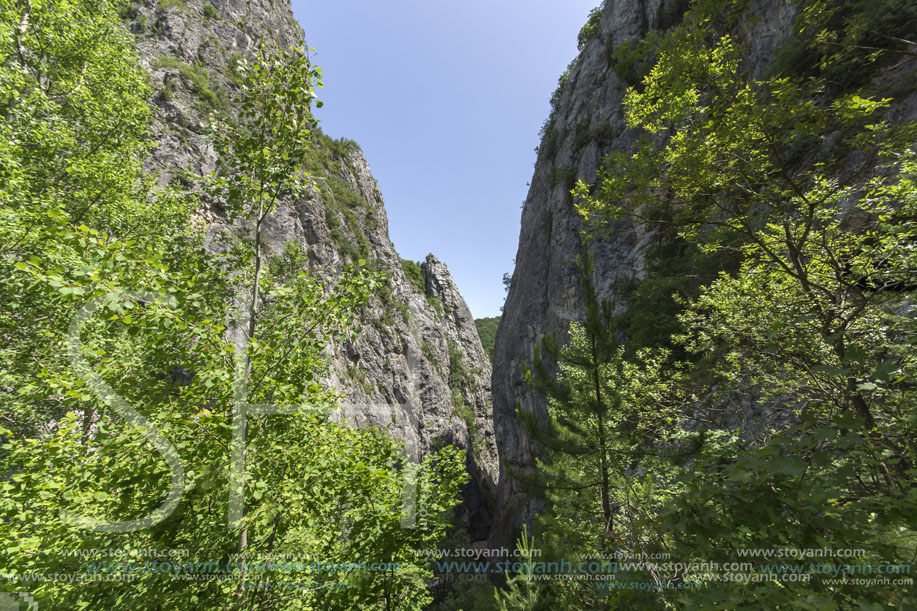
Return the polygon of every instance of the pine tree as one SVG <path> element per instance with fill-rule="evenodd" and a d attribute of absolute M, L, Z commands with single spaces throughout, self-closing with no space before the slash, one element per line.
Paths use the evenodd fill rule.
<path fill-rule="evenodd" d="M 535 350 L 532 367 L 524 371 L 527 385 L 548 398 L 547 418 L 518 411 L 531 436 L 540 444 L 543 456 L 538 462 L 539 473 L 533 478 L 514 474 L 525 486 L 542 491 L 547 506 L 536 521 L 536 532 L 542 544 L 542 562 L 557 562 L 561 571 L 586 572 L 611 578 L 644 582 L 656 580 L 652 576 L 617 573 L 617 567 L 601 560 L 619 552 L 638 553 L 651 549 L 657 536 L 646 528 L 653 514 L 669 493 L 672 447 L 665 451 L 660 441 L 674 428 L 677 402 L 664 395 L 672 389 L 661 373 L 667 352 L 641 352 L 630 362 L 626 357 L 613 302 L 599 299 L 593 279 L 593 258 L 585 245 L 576 261 L 583 298 L 584 320 L 569 325 L 567 342 L 561 345 L 555 334 L 544 336 Z M 539 604 L 546 604 L 549 597 L 554 608 L 606 609 L 624 605 L 641 605 L 651 599 L 651 595 L 637 591 L 607 591 L 595 580 L 565 580 L 564 587 L 540 587 Z"/>
<path fill-rule="evenodd" d="M 601 533 L 609 538 L 614 530 L 615 505 L 612 500 L 611 483 L 614 471 L 612 448 L 622 412 L 621 394 L 610 381 L 621 374 L 622 360 L 621 349 L 616 337 L 611 302 L 598 300 L 592 278 L 593 258 L 585 247 L 577 260 L 586 316 L 584 322 L 571 324 L 569 331 L 570 339 L 564 346 L 559 345 L 556 334 L 542 336 L 540 346 L 536 346 L 532 368 L 524 370 L 526 383 L 549 399 L 548 418 L 542 423 L 531 413 L 519 412 L 529 432 L 544 446 L 548 459 L 539 463 L 550 501 L 550 490 L 563 490 L 565 495 L 572 494 L 578 499 L 575 503 L 589 523 L 601 518 Z M 561 375 L 555 378 L 543 353 L 558 363 Z"/>

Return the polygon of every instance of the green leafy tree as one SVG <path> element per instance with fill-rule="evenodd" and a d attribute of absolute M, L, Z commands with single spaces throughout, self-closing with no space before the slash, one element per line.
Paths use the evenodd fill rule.
<path fill-rule="evenodd" d="M 246 411 L 253 402 L 251 381 L 255 359 L 253 353 L 260 346 L 275 346 L 282 335 L 276 335 L 274 343 L 259 337 L 259 322 L 261 318 L 263 271 L 265 260 L 263 227 L 268 215 L 274 211 L 280 198 L 302 195 L 306 174 L 303 165 L 307 158 L 316 122 L 311 113 L 319 72 L 310 63 L 302 51 L 271 51 L 262 46 L 258 59 L 242 86 L 242 94 L 238 100 L 239 114 L 233 123 L 216 124 L 215 132 L 220 162 L 212 184 L 213 191 L 225 201 L 234 217 L 241 217 L 243 223 L 254 220 L 251 257 L 251 271 L 242 276 L 251 287 L 243 305 L 244 319 L 240 324 L 244 346 L 240 351 L 236 372 L 237 400 L 233 417 L 238 436 L 234 436 L 234 463 L 245 464 L 248 431 Z M 310 303 L 303 283 L 308 281 L 304 274 L 298 274 L 299 287 L 277 286 L 268 301 L 283 304 L 282 294 L 303 295 L 305 303 Z M 318 323 L 305 327 L 300 341 L 294 342 L 291 348 L 309 354 L 309 346 L 302 345 Z M 274 318 L 280 322 L 295 321 L 302 324 L 307 321 L 293 316 L 300 312 L 295 306 Z M 242 473 L 233 473 L 236 501 L 243 491 Z M 296 400 L 296 391 L 290 396 L 258 397 L 264 402 L 284 403 L 283 399 Z M 242 525 L 239 536 L 239 552 L 247 548 L 247 527 Z M 275 324 L 268 329 L 281 333 L 295 331 L 298 325 L 279 327 Z M 269 371 L 279 363 L 270 363 L 270 357 L 262 360 Z M 309 371 L 315 364 L 300 360 Z M 358 293 L 356 301 L 366 300 Z M 271 385 L 272 390 L 285 388 Z M 245 587 L 244 579 L 238 587 Z"/>
<path fill-rule="evenodd" d="M 251 238 L 216 256 L 203 250 L 203 228 L 194 220 L 197 198 L 157 188 L 140 170 L 150 147 L 146 82 L 129 38 L 110 3 L 85 0 L 63 3 L 5 3 L 0 21 L 0 99 L 4 182 L 0 186 L 0 265 L 2 269 L 0 391 L 0 562 L 5 590 L 29 591 L 44 609 L 419 608 L 428 601 L 429 567 L 416 550 L 435 546 L 465 475 L 461 454 L 450 447 L 425 458 L 416 470 L 419 514 L 414 528 L 402 528 L 404 459 L 399 445 L 377 430 L 360 431 L 328 420 L 339 396 L 321 386 L 327 344 L 356 334 L 355 313 L 379 280 L 358 267 L 321 281 L 303 272 L 304 255 L 294 247 L 277 254 L 264 250 L 261 223 L 278 198 L 293 196 L 303 177 L 291 159 L 307 146 L 312 122 L 308 106 L 315 72 L 300 54 L 263 54 L 246 85 L 250 105 L 242 109 L 233 148 L 223 147 L 222 167 L 239 171 L 215 182 Z M 234 427 L 240 404 L 285 406 L 279 414 L 251 413 L 242 462 L 233 461 Z M 245 518 L 234 528 L 228 527 L 233 467 L 244 465 Z M 137 549 L 187 552 L 167 567 Z M 257 558 L 270 554 L 293 559 L 284 566 L 259 564 Z M 241 531 L 246 534 L 247 565 L 238 556 Z M 112 557 L 105 550 L 134 550 L 134 555 Z M 35 575 L 78 575 L 72 582 Z M 246 325 L 237 324 L 240 301 Z M 361 564 L 385 563 L 378 571 Z"/>
<path fill-rule="evenodd" d="M 697 388 L 693 420 L 722 426 L 715 416 L 736 396 L 749 396 L 780 413 L 767 429 L 738 436 L 721 430 L 704 434 L 701 451 L 677 476 L 684 488 L 660 512 L 659 537 L 685 559 L 705 561 L 741 548 L 856 548 L 868 550 L 871 563 L 911 563 L 914 551 L 915 455 L 914 437 L 913 320 L 908 314 L 915 289 L 915 204 L 914 125 L 891 125 L 884 118 L 891 101 L 831 80 L 840 66 L 867 52 L 854 36 L 825 30 L 813 40 L 822 62 L 813 73 L 759 77 L 750 76 L 742 37 L 723 33 L 723 18 L 736 3 L 699 3 L 659 51 L 658 60 L 639 90 L 629 90 L 625 103 L 628 125 L 648 134 L 638 152 L 611 156 L 593 192 L 583 183 L 577 189 L 581 214 L 600 229 L 610 216 L 645 223 L 648 210 L 665 200 L 681 236 L 708 253 L 740 252 L 742 267 L 713 281 L 680 317 L 686 330 L 675 342 L 695 357 L 690 378 L 715 381 L 715 388 Z M 805 583 L 712 584 L 692 593 L 663 593 L 660 599 L 708 608 L 766 607 L 827 609 L 842 605 L 902 604 L 908 598 L 903 588 L 869 589 L 815 575 Z M 806 10 L 797 25 L 801 33 L 820 23 L 818 11 Z M 875 16 L 847 13 L 834 24 L 863 23 Z M 886 50 L 895 53 L 904 32 Z"/>
<path fill-rule="evenodd" d="M 481 340 L 482 346 L 492 362 L 496 332 L 500 322 L 501 316 L 487 318 L 475 319 L 475 325 Z"/>

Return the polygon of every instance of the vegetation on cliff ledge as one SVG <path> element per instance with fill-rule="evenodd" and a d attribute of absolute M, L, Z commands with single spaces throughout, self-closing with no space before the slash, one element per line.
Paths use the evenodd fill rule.
<path fill-rule="evenodd" d="M 616 559 L 587 565 L 591 580 L 574 580 L 559 588 L 519 571 L 499 597 L 502 608 L 523 609 L 765 609 L 907 608 L 913 601 L 912 569 L 917 550 L 917 343 L 914 306 L 917 283 L 917 124 L 896 122 L 890 90 L 912 96 L 917 7 L 901 2 L 801 2 L 794 34 L 763 76 L 749 66 L 753 4 L 734 0 L 695 1 L 681 24 L 654 41 L 652 66 L 625 99 L 627 126 L 642 136 L 633 149 L 608 156 L 594 186 L 580 181 L 573 193 L 591 239 L 602 239 L 613 220 L 642 227 L 654 239 L 647 278 L 633 287 L 629 304 L 601 303 L 591 284 L 588 242 L 581 261 L 585 322 L 571 325 L 566 345 L 544 336 L 525 380 L 549 399 L 547 419 L 520 410 L 520 416 L 542 449 L 538 476 L 513 475 L 547 503 L 519 548 L 543 548 L 541 560 Z"/>
<path fill-rule="evenodd" d="M 443 535 L 460 486 L 467 480 L 463 454 L 449 445 L 412 463 L 399 443 L 378 430 L 352 428 L 330 418 L 340 397 L 321 383 L 327 372 L 327 345 L 355 337 L 359 309 L 379 287 L 380 275 L 355 260 L 328 283 L 305 272 L 303 250 L 266 251 L 263 223 L 278 201 L 312 187 L 309 172 L 319 138 L 311 112 L 319 76 L 302 51 L 263 48 L 236 70 L 240 85 L 233 120 L 214 120 L 212 132 L 218 168 L 187 193 L 160 185 L 143 171 L 151 149 L 149 88 L 131 39 L 118 18 L 117 6 L 105 0 L 10 2 L 0 4 L 0 388 L 0 601 L 33 599 L 40 609 L 418 609 L 429 601 L 430 564 L 418 551 L 434 547 Z M 204 249 L 205 227 L 199 216 L 204 201 L 218 202 L 231 222 L 229 247 L 217 254 Z M 206 85 L 205 72 L 181 67 L 198 87 Z M 346 206 L 347 189 L 336 189 L 337 206 Z"/>

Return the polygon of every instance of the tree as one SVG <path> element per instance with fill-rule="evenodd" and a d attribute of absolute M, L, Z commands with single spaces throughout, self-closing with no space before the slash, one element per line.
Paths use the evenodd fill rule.
<path fill-rule="evenodd" d="M 524 568 L 521 573 L 507 577 L 506 587 L 502 590 L 494 590 L 494 597 L 500 611 L 512 611 L 531 610 L 543 608 L 543 594 L 538 587 L 538 583 L 534 581 L 535 570 L 534 551 L 534 538 L 529 537 L 527 528 L 524 524 L 522 532 L 516 544 L 516 550 L 522 551 L 521 555 L 524 559 Z"/>
<path fill-rule="evenodd" d="M 261 149 L 254 149 L 255 129 L 239 136 L 220 167 L 248 170 L 218 182 L 239 219 L 255 219 L 254 235 L 217 255 L 203 250 L 203 227 L 193 221 L 199 198 L 158 188 L 140 171 L 149 146 L 145 81 L 132 45 L 111 4 L 91 0 L 3 5 L 0 77 L 2 183 L 0 190 L 1 337 L 0 450 L 0 557 L 5 589 L 30 592 L 43 608 L 238 608 L 283 609 L 420 608 L 429 598 L 425 581 L 432 573 L 416 550 L 435 546 L 465 475 L 461 453 L 449 447 L 424 459 L 418 470 L 418 504 L 424 511 L 412 529 L 402 529 L 402 459 L 400 445 L 377 430 L 357 430 L 327 419 L 339 396 L 321 385 L 327 343 L 356 333 L 356 312 L 378 280 L 358 267 L 321 280 L 304 272 L 305 255 L 294 244 L 278 254 L 265 251 L 259 228 L 276 198 L 291 196 L 298 166 L 287 163 L 308 143 L 309 109 L 301 106 L 313 71 L 300 55 L 263 55 L 247 86 L 259 98 L 241 112 L 240 131 L 257 112 Z M 227 528 L 234 420 L 240 404 L 284 405 L 281 415 L 253 414 L 247 426 L 245 481 L 246 512 L 240 529 Z M 239 301 L 245 302 L 247 336 L 236 345 L 234 332 Z M 84 575 L 74 581 L 36 578 L 39 573 Z M 247 533 L 246 565 L 239 556 L 239 530 Z M 265 564 L 279 554 L 290 563 Z"/>
<path fill-rule="evenodd" d="M 575 481 L 565 482 L 570 489 L 579 491 L 587 498 L 599 498 L 598 511 L 587 511 L 587 515 L 601 518 L 603 536 L 610 536 L 614 531 L 614 514 L 616 510 L 611 498 L 612 458 L 610 445 L 618 430 L 612 430 L 612 421 L 622 421 L 622 399 L 619 389 L 609 384 L 609 379 L 620 375 L 622 363 L 619 347 L 612 321 L 612 305 L 608 302 L 599 302 L 592 285 L 593 259 L 585 250 L 578 262 L 581 286 L 585 299 L 586 317 L 583 325 L 571 324 L 567 351 L 562 351 L 555 337 L 544 336 L 535 351 L 533 369 L 525 371 L 526 383 L 552 400 L 549 416 L 549 428 L 539 427 L 534 414 L 518 411 L 530 432 L 547 447 L 562 454 L 576 456 L 580 464 L 588 465 L 586 472 L 570 473 L 568 469 L 557 470 L 560 476 L 575 476 Z M 561 382 L 553 380 L 541 355 L 542 350 L 560 361 L 560 368 L 564 375 Z M 542 469 L 551 469 L 542 463 Z"/>
<path fill-rule="evenodd" d="M 729 406 L 730 397 L 743 394 L 783 415 L 741 436 L 721 430 L 705 434 L 701 453 L 678 474 L 683 488 L 660 513 L 659 534 L 686 559 L 710 560 L 714 551 L 792 546 L 865 549 L 884 562 L 912 562 L 916 478 L 914 437 L 913 320 L 907 314 L 915 289 L 915 191 L 914 124 L 892 125 L 882 119 L 891 99 L 877 99 L 858 87 L 839 88 L 831 79 L 843 64 L 863 60 L 864 49 L 827 29 L 813 42 L 823 62 L 816 72 L 751 77 L 741 36 L 722 33 L 735 2 L 700 3 L 660 48 L 657 62 L 638 90 L 629 90 L 625 103 L 628 125 L 647 134 L 638 152 L 610 156 L 594 190 L 581 183 L 576 190 L 582 215 L 600 229 L 610 216 L 640 222 L 660 218 L 652 210 L 665 206 L 669 219 L 684 238 L 713 253 L 739 250 L 743 263 L 734 274 L 721 274 L 681 316 L 687 330 L 675 342 L 695 356 L 692 378 L 715 380 L 715 390 L 696 388 L 695 411 L 685 415 L 685 428 L 695 428 Z M 902 589 L 868 590 L 815 575 L 807 583 L 742 585 L 709 583 L 703 591 L 662 597 L 690 604 L 789 608 L 803 601 L 812 608 L 830 608 L 839 603 L 899 603 L 906 595 Z M 818 10 L 803 10 L 796 28 L 805 33 L 820 24 Z M 834 25 L 870 21 L 873 7 L 859 7 L 871 13 L 847 14 Z M 882 52 L 887 56 L 898 53 L 899 40 Z"/>
<path fill-rule="evenodd" d="M 493 352 L 495 344 L 495 335 L 501 319 L 501 316 L 494 317 L 475 319 L 475 325 L 477 330 L 483 347 L 489 358 L 492 362 L 493 356 Z"/>
<path fill-rule="evenodd" d="M 244 490 L 244 472 L 248 429 L 246 411 L 253 402 L 251 385 L 254 345 L 258 334 L 264 260 L 263 225 L 268 215 L 274 211 L 280 198 L 302 195 L 306 174 L 303 164 L 307 156 L 316 122 L 311 113 L 319 73 L 301 50 L 271 52 L 262 45 L 256 63 L 242 85 L 242 94 L 238 100 L 239 115 L 233 123 L 217 124 L 214 129 L 220 155 L 218 168 L 212 180 L 213 191 L 227 203 L 233 217 L 241 216 L 243 221 L 254 220 L 250 289 L 243 305 L 244 317 L 239 330 L 242 336 L 236 372 L 236 397 L 233 418 L 233 488 L 234 500 L 231 520 L 240 528 L 238 548 L 241 553 L 247 548 L 247 527 L 240 524 L 245 509 L 241 497 Z M 292 347 L 297 350 L 324 317 L 319 317 Z M 302 293 L 305 275 L 300 274 L 298 292 Z M 278 320 L 288 320 L 299 311 L 293 310 Z M 284 329 L 295 333 L 297 324 Z M 243 574 L 239 592 L 246 586 Z M 366 298 L 357 294 L 355 302 Z M 369 291 L 375 282 L 369 279 Z"/>
<path fill-rule="evenodd" d="M 570 323 L 567 343 L 560 345 L 555 336 L 544 336 L 536 349 L 531 369 L 525 369 L 525 383 L 548 398 L 547 419 L 519 410 L 525 426 L 545 454 L 538 462 L 538 477 L 530 478 L 514 474 L 534 489 L 542 490 L 547 505 L 537 524 L 537 532 L 549 554 L 542 560 L 559 562 L 610 557 L 616 552 L 641 553 L 653 542 L 653 535 L 640 524 L 657 509 L 664 492 L 648 474 L 665 475 L 659 445 L 675 422 L 676 397 L 666 395 L 667 384 L 659 376 L 659 366 L 665 359 L 663 354 L 642 353 L 643 369 L 625 361 L 611 302 L 599 300 L 593 282 L 593 257 L 585 245 L 577 261 L 585 315 L 582 323 Z M 609 604 L 640 604 L 640 592 L 623 592 L 611 599 L 591 581 L 570 581 L 560 592 L 542 589 L 544 607 L 607 609 Z M 612 570 L 607 566 L 596 569 L 596 576 Z M 550 363 L 556 363 L 558 372 L 555 376 Z M 646 476 L 637 475 L 638 465 Z"/>

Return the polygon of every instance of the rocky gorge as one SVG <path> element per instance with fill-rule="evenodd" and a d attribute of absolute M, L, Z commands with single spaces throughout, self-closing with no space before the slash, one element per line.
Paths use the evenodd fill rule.
<path fill-rule="evenodd" d="M 292 241 L 307 253 L 310 272 L 326 277 L 359 258 L 388 277 L 385 289 L 372 297 L 363 314 L 362 331 L 355 341 L 332 347 L 332 374 L 326 382 L 347 395 L 337 416 L 355 425 L 380 427 L 404 443 L 415 459 L 435 446 L 454 444 L 465 449 L 471 483 L 465 487 L 460 519 L 474 539 L 486 538 L 494 504 L 498 466 L 491 408 L 490 363 L 481 346 L 472 316 L 445 265 L 431 254 L 423 262 L 401 261 L 389 237 L 383 196 L 357 143 L 350 141 L 336 141 L 319 134 L 311 167 L 313 187 L 303 200 L 282 201 L 264 225 L 268 253 L 280 253 Z M 232 113 L 232 98 L 240 83 L 233 69 L 261 44 L 289 48 L 305 45 L 304 34 L 286 1 L 136 1 L 123 11 L 156 91 L 154 130 L 158 141 L 150 165 L 161 181 L 187 184 L 213 169 L 216 157 L 207 133 L 211 113 Z M 218 205 L 200 211 L 218 247 L 226 222 Z"/>
<path fill-rule="evenodd" d="M 388 288 L 373 297 L 364 314 L 364 329 L 357 341 L 333 347 L 331 383 L 347 395 L 340 416 L 355 425 L 388 428 L 416 457 L 435 446 L 451 443 L 464 448 L 472 481 L 465 489 L 461 521 L 473 541 L 506 546 L 543 506 L 514 479 L 512 472 L 533 474 L 539 451 L 517 415 L 517 409 L 544 416 L 546 400 L 526 386 L 522 372 L 542 334 L 564 334 L 570 322 L 584 317 L 576 267 L 584 226 L 570 193 L 577 179 L 593 183 L 607 154 L 632 150 L 638 135 L 626 127 L 623 103 L 626 90 L 636 83 L 639 59 L 627 54 L 639 40 L 677 25 L 689 3 L 678 0 L 608 0 L 594 12 L 581 37 L 580 52 L 561 77 L 543 131 L 529 192 L 522 210 L 516 264 L 495 342 L 492 372 L 469 311 L 445 264 L 432 255 L 418 264 L 400 259 L 389 237 L 383 196 L 358 145 L 320 136 L 313 165 L 314 187 L 306 199 L 283 202 L 267 222 L 268 249 L 279 253 L 291 241 L 303 246 L 315 274 L 338 269 L 346 262 L 361 257 L 389 276 Z M 160 141 L 153 162 L 163 181 L 180 181 L 210 171 L 215 160 L 206 136 L 206 117 L 213 112 L 232 112 L 230 98 L 238 85 L 233 68 L 262 42 L 285 47 L 304 45 L 305 36 L 286 2 L 223 0 L 153 0 L 133 3 L 124 15 L 136 37 L 157 92 L 156 131 Z M 602 238 L 589 243 L 595 258 L 594 281 L 599 297 L 613 301 L 620 313 L 628 309 L 629 288 L 647 276 L 646 252 L 654 236 L 621 220 Z M 746 6 L 739 30 L 750 43 L 750 72 L 763 75 L 781 44 L 791 36 L 799 5 L 781 0 L 756 0 Z M 737 396 L 728 420 L 739 427 L 768 416 L 754 411 L 750 403 Z M 896 101 L 889 114 L 898 123 L 917 117 L 917 100 L 912 92 Z M 216 233 L 223 224 L 218 206 L 200 212 Z M 882 76 L 890 83 L 903 78 L 898 72 Z"/>

